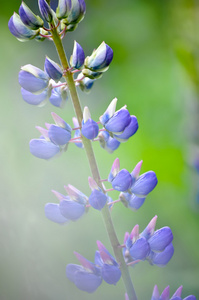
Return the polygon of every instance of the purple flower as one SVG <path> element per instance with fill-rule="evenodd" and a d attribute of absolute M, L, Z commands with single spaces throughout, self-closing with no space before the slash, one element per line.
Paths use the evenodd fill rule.
<path fill-rule="evenodd" d="M 62 146 L 66 145 L 69 141 L 71 138 L 71 132 L 72 130 L 70 126 L 60 117 L 57 114 L 53 113 L 52 114 L 53 118 L 56 124 L 52 124 L 48 126 L 48 136 L 51 141 L 52 142 L 57 145 Z"/>
<path fill-rule="evenodd" d="M 67 18 L 65 20 L 64 18 L 64 23 L 69 24 L 76 24 L 83 20 L 86 11 L 86 7 L 85 2 L 84 0 L 72 0 L 72 8 L 71 6 L 70 12 Z"/>
<path fill-rule="evenodd" d="M 18 76 L 20 86 L 29 92 L 39 94 L 48 87 L 49 82 L 49 78 L 47 74 L 45 72 L 38 68 L 32 65 L 29 64 L 22 67 L 20 72 L 19 73 L 19 78 Z"/>
<path fill-rule="evenodd" d="M 85 212 L 85 205 L 81 203 L 79 203 L 70 199 L 70 197 L 65 197 L 65 198 L 61 200 L 59 205 L 60 213 L 67 219 L 74 221 L 78 220 Z"/>
<path fill-rule="evenodd" d="M 71 281 L 81 290 L 85 291 L 89 293 L 93 293 L 101 284 L 102 283 L 102 279 L 100 270 L 96 265 L 89 261 L 79 254 L 75 252 L 74 253 L 82 265 L 70 264 L 67 265 L 66 270 L 66 275 L 70 281 Z"/>
<path fill-rule="evenodd" d="M 39 94 L 34 94 L 28 91 L 23 88 L 21 88 L 21 92 L 23 100 L 29 104 L 37 106 L 42 106 L 46 103 L 45 99 L 46 101 L 48 98 L 48 89 L 46 89 L 42 92 Z"/>
<path fill-rule="evenodd" d="M 38 35 L 39 34 L 39 30 L 33 30 L 25 26 L 23 22 L 21 20 L 18 14 L 16 13 L 14 13 L 11 17 L 8 23 L 8 26 L 11 33 L 20 41 L 26 41 L 32 39 Z"/>
<path fill-rule="evenodd" d="M 98 210 L 101 210 L 105 205 L 108 199 L 108 196 L 105 194 L 103 192 L 99 187 L 95 181 L 90 177 L 88 178 L 90 189 L 91 187 L 92 192 L 90 196 L 89 197 L 89 202 L 92 207 Z"/>
<path fill-rule="evenodd" d="M 138 178 L 134 183 L 132 186 L 131 191 L 133 193 L 140 196 L 145 196 L 149 194 L 155 187 L 157 184 L 157 178 L 155 172 L 151 171 L 149 171 L 138 177 Z"/>
<path fill-rule="evenodd" d="M 103 131 L 101 132 L 100 132 L 98 136 L 99 138 L 100 146 L 107 151 L 107 152 L 112 153 L 119 147 L 120 143 L 119 141 L 114 138 L 113 139 L 107 131 Z"/>
<path fill-rule="evenodd" d="M 139 197 L 134 194 L 131 194 L 127 192 L 122 192 L 119 197 L 120 197 L 121 202 L 127 207 L 134 211 L 138 210 L 144 203 L 144 202 L 146 198 L 144 197 Z"/>
<path fill-rule="evenodd" d="M 88 107 L 85 107 L 83 113 L 82 127 L 81 131 L 82 135 L 86 137 L 87 139 L 91 139 L 92 140 L 97 137 L 99 131 L 99 127 L 97 123 L 91 119 L 90 111 L 89 111 Z"/>
<path fill-rule="evenodd" d="M 168 227 L 164 227 L 160 229 L 154 232 L 154 233 L 148 240 L 150 247 L 152 251 L 158 251 L 156 252 L 162 251 L 171 243 L 173 239 L 173 235 L 171 229 Z"/>
<path fill-rule="evenodd" d="M 57 14 L 58 19 L 63 19 L 67 18 L 70 12 L 72 5 L 71 0 L 59 0 L 58 6 L 56 12 L 56 16 Z"/>
<path fill-rule="evenodd" d="M 80 69 L 84 63 L 85 55 L 83 49 L 80 45 L 80 44 L 75 41 L 74 40 L 74 44 L 73 53 L 70 59 L 70 63 L 71 67 L 75 68 L 76 69 Z"/>
<path fill-rule="evenodd" d="M 47 203 L 45 206 L 45 214 L 48 219 L 56 223 L 60 224 L 64 224 L 68 223 L 69 220 L 68 220 L 61 214 L 59 204 L 53 203 Z"/>
<path fill-rule="evenodd" d="M 52 22 L 53 18 L 53 12 L 51 8 L 47 2 L 46 0 L 38 0 L 39 8 L 41 14 L 45 21 L 49 22 L 48 23 Z"/>
<path fill-rule="evenodd" d="M 115 112 L 117 100 L 116 98 L 112 100 L 112 101 L 105 112 L 100 118 L 100 121 L 107 131 L 111 132 L 115 135 L 119 135 L 123 133 L 125 129 L 131 122 L 131 117 L 128 111 L 125 106 L 119 110 Z"/>
<path fill-rule="evenodd" d="M 56 145 L 50 141 L 43 138 L 39 138 L 41 139 L 32 139 L 29 144 L 30 152 L 35 156 L 39 158 L 48 160 L 56 155 L 60 152 L 60 147 L 57 145 Z"/>
<path fill-rule="evenodd" d="M 138 125 L 137 118 L 135 116 L 131 116 L 131 120 L 128 126 L 126 126 L 124 130 L 121 134 L 117 135 L 113 134 L 115 135 L 112 136 L 120 142 L 126 142 L 130 137 L 136 133 L 138 129 Z"/>
<path fill-rule="evenodd" d="M 169 262 L 172 257 L 174 253 L 174 248 L 172 243 L 171 243 L 161 252 L 155 252 L 151 251 L 151 252 L 148 258 L 147 258 L 151 264 L 154 264 L 160 267 L 163 267 Z"/>
<path fill-rule="evenodd" d="M 77 78 L 79 85 L 79 86 L 81 90 L 86 92 L 90 92 L 91 89 L 94 83 L 94 80 L 87 77 L 83 77 L 85 76 L 81 73 L 80 73 Z"/>
<path fill-rule="evenodd" d="M 112 166 L 112 168 L 108 178 L 108 181 L 111 182 L 112 186 L 115 190 L 121 191 L 125 191 L 131 188 L 132 182 L 132 177 L 130 173 L 125 169 L 119 171 L 119 159 L 117 158 L 114 162 Z"/>
<path fill-rule="evenodd" d="M 48 57 L 46 57 L 44 67 L 45 71 L 48 75 L 51 78 L 57 82 L 58 81 L 62 78 L 62 74 L 63 76 L 62 70 L 59 65 L 52 60 Z"/>
<path fill-rule="evenodd" d="M 123 252 L 126 257 L 127 261 L 141 260 L 145 260 L 149 254 L 150 252 L 150 247 L 148 242 L 146 239 L 146 238 L 140 236 L 139 233 L 139 226 L 137 225 L 135 225 L 131 232 L 131 234 L 127 233 L 125 234 L 125 238 L 124 240 L 126 248 L 125 248 Z"/>
<path fill-rule="evenodd" d="M 151 300 L 183 300 L 196 300 L 196 297 L 192 295 L 185 297 L 187 298 L 182 299 L 181 295 L 183 287 L 184 286 L 180 286 L 176 291 L 170 299 L 169 293 L 170 295 L 170 287 L 168 286 L 164 289 L 161 295 L 159 293 L 157 285 L 155 285 L 154 288 Z"/>
<path fill-rule="evenodd" d="M 19 9 L 19 14 L 22 21 L 25 25 L 31 29 L 35 30 L 43 26 L 44 23 L 42 19 L 38 16 L 37 17 L 23 1 Z"/>
<path fill-rule="evenodd" d="M 52 191 L 58 199 L 60 203 L 58 204 L 51 203 L 47 203 L 45 207 L 45 214 L 47 218 L 54 222 L 62 224 L 62 223 L 66 223 L 70 221 L 75 221 L 82 217 L 83 215 L 86 211 L 86 205 L 88 202 L 88 198 L 81 192 L 77 189 L 71 185 L 65 186 L 65 188 L 69 196 L 65 196 L 56 191 Z"/>
<path fill-rule="evenodd" d="M 67 87 L 63 86 L 58 86 L 60 87 L 56 87 L 52 89 L 50 98 L 49 99 L 50 103 L 55 106 L 58 107 L 63 108 L 68 98 L 67 93 Z M 58 85 L 62 83 L 60 82 L 58 82 Z"/>
<path fill-rule="evenodd" d="M 103 72 L 107 70 L 113 58 L 113 50 L 104 42 L 102 42 L 100 46 L 95 50 L 93 52 L 91 56 L 86 57 L 85 62 L 84 64 L 85 68 L 92 70 L 90 71 L 99 72 Z"/>
<path fill-rule="evenodd" d="M 109 284 L 112 284 L 116 285 L 116 283 L 120 280 L 121 276 L 121 271 L 118 264 L 114 258 L 108 251 L 103 244 L 99 241 L 97 241 L 97 243 L 99 251 L 96 251 L 95 260 L 96 265 L 99 265 L 101 268 L 101 272 L 103 280 Z"/>

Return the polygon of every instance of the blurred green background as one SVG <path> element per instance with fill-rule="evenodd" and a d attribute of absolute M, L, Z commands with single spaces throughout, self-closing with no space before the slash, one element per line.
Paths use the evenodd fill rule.
<path fill-rule="evenodd" d="M 153 267 L 146 262 L 140 263 L 130 270 L 139 300 L 150 299 L 154 285 L 157 284 L 161 292 L 167 285 L 171 285 L 171 295 L 182 283 L 183 287 L 183 298 L 193 293 L 199 300 L 199 199 L 199 176 L 193 167 L 193 162 L 199 153 L 199 116 L 198 112 L 199 100 L 199 77 L 198 73 L 199 59 L 198 41 L 199 23 L 199 1 L 187 0 L 166 1 L 154 0 L 86 0 L 87 14 L 76 30 L 65 37 L 64 44 L 69 58 L 71 54 L 75 38 L 82 46 L 88 56 L 103 40 L 114 49 L 114 59 L 109 70 L 94 85 L 90 94 L 79 93 L 83 106 L 88 105 L 95 120 L 101 115 L 114 97 L 118 97 L 118 109 L 127 103 L 129 111 L 138 117 L 139 129 L 136 135 L 111 155 L 106 152 L 96 143 L 94 147 L 102 179 L 107 177 L 113 161 L 116 157 L 120 157 L 121 167 L 131 171 L 137 162 L 143 159 L 142 173 L 152 169 L 156 172 L 159 182 L 155 190 L 148 196 L 144 205 L 136 212 L 127 209 L 121 204 L 115 205 L 112 215 L 119 239 L 122 243 L 125 231 L 131 231 L 134 225 L 139 223 L 141 232 L 154 215 L 158 214 L 157 229 L 166 226 L 172 227 L 175 251 L 173 258 L 165 268 Z M 72 125 L 73 110 L 70 100 L 62 111 L 49 104 L 42 108 L 32 107 L 22 100 L 17 77 L 21 66 L 30 63 L 42 69 L 46 53 L 51 59 L 58 61 L 56 51 L 49 41 L 39 43 L 32 41 L 22 44 L 11 35 L 7 27 L 8 20 L 14 11 L 18 11 L 21 2 L 17 0 L 2 1 L 0 13 L 1 23 L 1 45 L 0 49 L 1 59 L 1 124 L 0 135 L 1 139 L 0 156 L 1 175 L 0 186 L 1 195 L 0 208 L 0 300 L 53 300 L 124 299 L 124 290 L 122 280 L 115 287 L 103 283 L 95 293 L 91 295 L 78 290 L 65 276 L 65 266 L 69 263 L 78 263 L 72 251 L 78 252 L 93 261 L 96 248 L 96 240 L 100 240 L 111 250 L 100 213 L 92 209 L 80 221 L 64 226 L 60 226 L 47 220 L 44 215 L 44 205 L 48 202 L 57 202 L 50 189 L 64 193 L 63 186 L 70 183 L 89 195 L 90 191 L 87 182 L 90 172 L 84 152 L 72 145 L 65 154 L 58 158 L 50 161 L 39 160 L 29 153 L 29 139 L 39 137 L 35 125 L 44 126 L 45 122 L 52 122 L 50 112 L 55 111 Z M 37 1 L 25 1 L 37 13 Z M 117 192 L 112 196 L 117 198 Z"/>

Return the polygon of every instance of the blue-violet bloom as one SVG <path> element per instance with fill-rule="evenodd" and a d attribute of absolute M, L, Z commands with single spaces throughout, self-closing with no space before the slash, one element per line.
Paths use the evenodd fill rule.
<path fill-rule="evenodd" d="M 43 26 L 44 22 L 43 21 L 40 17 L 35 15 L 27 5 L 22 1 L 22 3 L 19 9 L 19 14 L 22 21 L 26 26 L 33 30 L 35 30 Z"/>
<path fill-rule="evenodd" d="M 38 68 L 30 64 L 29 64 L 22 67 L 18 77 L 19 83 L 21 86 L 23 88 L 28 91 L 32 93 L 39 94 L 48 87 L 49 82 L 49 78 L 47 74 L 45 72 Z"/>
<path fill-rule="evenodd" d="M 102 281 L 101 273 L 100 268 L 96 266 L 96 265 L 89 261 L 79 254 L 75 252 L 74 253 L 78 259 L 80 261 L 81 265 L 73 264 L 68 264 L 66 268 L 66 275 L 70 281 L 71 281 L 81 290 L 85 291 L 89 293 L 92 293 L 101 285 Z"/>
<path fill-rule="evenodd" d="M 74 42 L 74 46 L 72 55 L 70 59 L 70 63 L 71 67 L 76 68 L 74 69 L 79 69 L 83 66 L 84 62 L 85 56 L 83 49 L 80 45 L 80 44 L 75 41 Z"/>
<path fill-rule="evenodd" d="M 110 46 L 109 46 L 104 42 L 102 42 L 99 47 L 95 50 L 93 52 L 91 55 L 91 56 L 86 57 L 84 64 L 85 68 L 92 70 L 90 71 L 99 72 L 103 72 L 107 70 L 113 58 L 113 51 Z"/>

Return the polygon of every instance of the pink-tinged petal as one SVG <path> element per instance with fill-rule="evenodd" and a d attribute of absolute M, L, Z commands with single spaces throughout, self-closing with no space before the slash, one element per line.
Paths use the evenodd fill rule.
<path fill-rule="evenodd" d="M 159 300 L 160 294 L 159 296 L 159 291 L 157 285 L 155 285 L 154 288 L 151 300 Z"/>
<path fill-rule="evenodd" d="M 132 241 L 133 244 L 139 237 L 139 225 L 137 225 L 139 224 L 135 225 L 131 232 L 130 237 Z"/>
<path fill-rule="evenodd" d="M 181 293 L 182 293 L 183 286 L 181 285 L 176 291 L 171 298 L 171 300 L 173 300 L 174 297 L 181 297 Z"/>
<path fill-rule="evenodd" d="M 51 190 L 53 194 L 57 197 L 59 201 L 63 200 L 66 196 L 65 196 L 62 194 L 54 190 Z"/>
<path fill-rule="evenodd" d="M 132 177 L 136 179 L 137 180 L 139 176 L 140 171 L 142 166 L 143 161 L 142 160 L 139 162 L 138 163 L 135 167 L 131 173 Z"/>
<path fill-rule="evenodd" d="M 92 190 L 98 190 L 99 188 L 99 187 L 93 178 L 89 177 L 88 178 L 88 182 L 91 189 Z"/>
<path fill-rule="evenodd" d="M 157 214 L 156 216 L 152 218 L 152 219 L 144 230 L 141 234 L 141 236 L 143 236 L 147 239 L 149 239 L 153 234 L 154 233 L 157 219 Z"/>
<path fill-rule="evenodd" d="M 160 297 L 160 300 L 169 300 L 170 288 L 171 287 L 167 286 L 162 293 Z"/>

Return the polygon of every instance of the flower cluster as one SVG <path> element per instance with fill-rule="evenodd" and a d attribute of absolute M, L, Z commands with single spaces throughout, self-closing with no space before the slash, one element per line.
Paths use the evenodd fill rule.
<path fill-rule="evenodd" d="M 97 241 L 97 244 L 99 251 L 96 251 L 95 256 L 95 264 L 89 261 L 81 255 L 75 251 L 74 253 L 79 261 L 80 261 L 81 265 L 72 264 L 68 264 L 66 268 L 66 274 L 69 279 L 81 290 L 91 293 L 95 291 L 101 284 L 103 280 L 107 283 L 115 285 L 119 280 L 121 276 L 121 271 L 118 264 L 115 259 L 108 251 L 103 244 L 99 241 Z"/>
<path fill-rule="evenodd" d="M 157 184 L 157 178 L 155 172 L 149 171 L 139 176 L 140 171 L 142 164 L 142 160 L 137 164 L 131 173 L 130 173 L 125 169 L 120 170 L 120 163 L 118 158 L 116 158 L 112 166 L 110 173 L 108 177 L 108 181 L 112 184 L 113 189 L 121 192 L 119 197 L 121 202 L 127 207 L 133 210 L 139 209 L 143 204 L 145 200 L 147 195 L 154 189 Z"/>
<path fill-rule="evenodd" d="M 168 286 L 165 288 L 161 295 L 159 293 L 157 285 L 154 288 L 151 300 L 196 300 L 196 297 L 192 295 L 187 296 L 187 297 L 182 299 L 181 295 L 183 287 L 184 286 L 180 286 L 176 291 L 170 299 L 170 287 Z"/>
<path fill-rule="evenodd" d="M 45 206 L 45 214 L 47 218 L 54 222 L 61 224 L 65 224 L 69 222 L 70 221 L 75 221 L 79 219 L 87 210 L 88 198 L 81 192 L 73 186 L 69 185 L 64 187 L 68 195 L 66 196 L 65 196 L 60 193 L 56 191 L 52 191 L 58 199 L 59 200 L 59 204 L 55 203 L 47 203 Z"/>
<path fill-rule="evenodd" d="M 171 229 L 168 227 L 164 227 L 160 229 L 155 231 L 155 227 L 157 218 L 157 216 L 155 216 L 146 227 L 143 232 L 139 234 L 139 226 L 136 224 L 130 234 L 127 231 L 125 234 L 124 241 L 124 245 L 123 253 L 126 263 L 132 265 L 140 261 L 148 260 L 150 264 L 160 266 L 160 267 L 164 266 L 169 262 L 172 257 L 174 252 L 174 248 L 172 244 L 173 236 Z"/>
<path fill-rule="evenodd" d="M 126 106 L 117 111 L 114 110 L 116 110 L 117 98 L 114 98 L 104 113 L 100 118 L 100 122 L 104 127 L 105 131 L 102 131 L 99 136 L 100 143 L 101 147 L 108 151 L 110 153 L 111 153 L 118 148 L 121 142 L 125 142 L 138 131 L 138 124 L 137 119 L 134 115 L 130 115 L 129 111 L 127 110 Z"/>
<path fill-rule="evenodd" d="M 69 140 L 70 142 L 71 136 L 71 132 L 72 130 L 70 126 L 60 117 L 56 114 L 52 112 L 52 116 L 56 124 L 51 124 L 47 123 L 45 124 L 47 129 L 38 126 L 36 127 L 40 132 L 42 134 L 39 139 L 32 139 L 29 144 L 30 150 L 31 153 L 35 156 L 42 159 L 49 159 L 62 152 L 66 150 Z"/>

